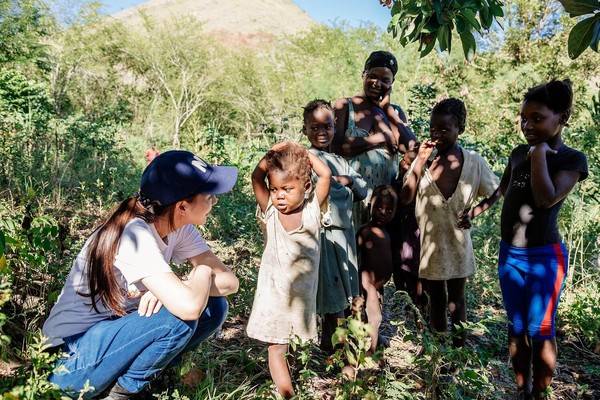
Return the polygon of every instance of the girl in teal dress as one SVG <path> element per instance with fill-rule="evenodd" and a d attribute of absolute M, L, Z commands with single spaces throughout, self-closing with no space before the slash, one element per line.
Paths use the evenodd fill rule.
<path fill-rule="evenodd" d="M 321 347 L 326 351 L 333 351 L 331 337 L 337 324 L 337 319 L 342 317 L 352 298 L 359 295 L 359 288 L 354 224 L 352 220 L 352 210 L 353 202 L 363 200 L 367 193 L 366 183 L 344 158 L 329 151 L 334 132 L 334 118 L 332 106 L 324 100 L 315 100 L 308 103 L 304 109 L 304 131 L 311 144 L 309 151 L 325 163 L 330 168 L 332 175 L 328 206 L 322 222 L 320 267 L 319 268 L 319 283 L 317 293 L 317 311 L 322 317 L 323 324 L 321 336 Z"/>

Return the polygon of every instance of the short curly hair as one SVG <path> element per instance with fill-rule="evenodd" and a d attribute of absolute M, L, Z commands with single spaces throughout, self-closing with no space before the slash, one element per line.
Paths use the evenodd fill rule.
<path fill-rule="evenodd" d="M 431 114 L 442 115 L 450 115 L 454 117 L 456 121 L 457 125 L 459 129 L 459 133 L 463 133 L 465 129 L 466 125 L 466 121 L 467 111 L 464 102 L 456 98 L 447 98 L 437 103 L 433 108 Z"/>
<path fill-rule="evenodd" d="M 321 108 L 325 109 L 333 113 L 333 108 L 330 102 L 322 99 L 315 99 L 307 103 L 303 108 L 303 120 L 305 125 L 307 120 L 311 116 L 314 111 Z"/>
<path fill-rule="evenodd" d="M 311 165 L 307 149 L 300 145 L 299 144 L 287 141 L 280 144 L 277 150 L 269 150 L 266 155 L 265 158 L 267 165 L 267 173 L 276 170 L 285 172 L 305 183 L 310 181 L 311 173 Z"/>

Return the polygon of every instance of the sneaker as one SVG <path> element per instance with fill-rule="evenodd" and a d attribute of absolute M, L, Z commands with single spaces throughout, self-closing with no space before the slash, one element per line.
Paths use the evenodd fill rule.
<path fill-rule="evenodd" d="M 100 400 L 130 400 L 134 399 L 135 394 L 127 391 L 127 390 L 123 388 L 117 383 L 115 383 L 113 387 L 111 389 L 107 396 Z"/>

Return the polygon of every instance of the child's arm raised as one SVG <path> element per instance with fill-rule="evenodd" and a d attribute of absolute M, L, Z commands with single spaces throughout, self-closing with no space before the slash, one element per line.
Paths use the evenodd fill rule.
<path fill-rule="evenodd" d="M 432 153 L 436 145 L 436 142 L 428 140 L 420 145 L 416 159 L 411 169 L 407 173 L 399 197 L 399 205 L 406 205 L 412 202 L 415 198 L 419 181 L 423 172 L 423 169 Z"/>
<path fill-rule="evenodd" d="M 320 205 L 321 205 L 327 200 L 329 193 L 331 181 L 331 171 L 327 165 L 316 156 L 309 152 L 308 153 L 309 158 L 313 170 L 317 176 L 317 180 L 315 190 L 316 195 Z"/>
<path fill-rule="evenodd" d="M 251 177 L 252 181 L 252 187 L 258 204 L 261 210 L 261 212 L 265 212 L 269 199 L 270 194 L 265 180 L 267 176 L 267 162 L 264 156 L 259 162 L 253 172 Z"/>
<path fill-rule="evenodd" d="M 545 141 L 530 148 L 529 153 L 531 161 L 531 184 L 534 201 L 536 206 L 542 208 L 550 208 L 568 195 L 578 181 L 580 176 L 580 172 L 576 171 L 561 170 L 556 173 L 553 179 L 550 176 L 547 166 L 547 162 L 546 158 L 548 153 L 556 154 L 558 152 L 552 149 Z"/>

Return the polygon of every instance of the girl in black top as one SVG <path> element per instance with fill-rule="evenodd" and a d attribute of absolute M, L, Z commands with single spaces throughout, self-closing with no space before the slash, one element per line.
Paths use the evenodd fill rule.
<path fill-rule="evenodd" d="M 555 80 L 532 88 L 526 94 L 520 110 L 521 128 L 527 143 L 517 146 L 512 152 L 496 195 L 488 201 L 480 203 L 474 211 L 475 215 L 487 208 L 501 195 L 505 197 L 501 217 L 501 242 L 499 260 L 499 278 L 509 323 L 509 349 L 520 395 L 524 397 L 542 398 L 551 382 L 556 363 L 557 354 L 554 321 L 560 294 L 567 274 L 568 254 L 557 229 L 557 217 L 564 200 L 577 183 L 588 176 L 587 160 L 583 153 L 566 145 L 561 134 L 571 114 L 573 95 L 570 80 L 559 81 Z"/>

